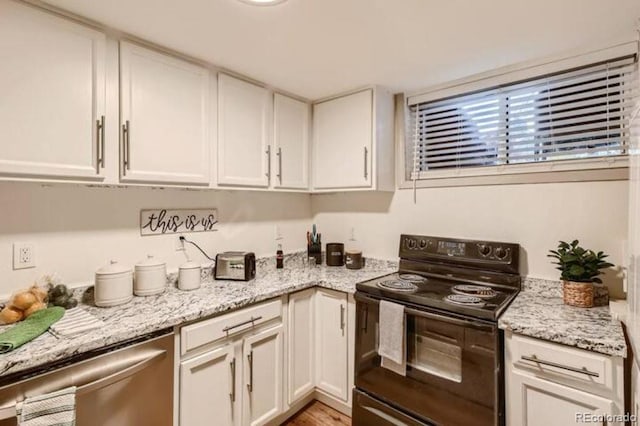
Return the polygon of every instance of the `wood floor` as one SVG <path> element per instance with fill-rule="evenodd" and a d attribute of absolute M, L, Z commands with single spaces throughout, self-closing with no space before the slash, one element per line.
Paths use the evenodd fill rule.
<path fill-rule="evenodd" d="M 318 401 L 314 401 L 284 423 L 284 426 L 339 426 L 351 426 L 351 419 L 343 414 Z"/>

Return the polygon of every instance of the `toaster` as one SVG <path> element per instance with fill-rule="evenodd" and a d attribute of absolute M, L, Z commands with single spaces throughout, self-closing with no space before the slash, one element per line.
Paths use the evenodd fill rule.
<path fill-rule="evenodd" d="M 216 265 L 214 278 L 217 280 L 229 280 L 248 281 L 254 279 L 256 274 L 256 265 L 255 254 L 251 252 L 245 252 L 231 251 L 217 254 L 216 257 Z"/>

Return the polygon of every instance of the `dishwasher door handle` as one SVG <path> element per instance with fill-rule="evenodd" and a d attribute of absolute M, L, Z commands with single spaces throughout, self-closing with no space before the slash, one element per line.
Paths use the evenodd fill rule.
<path fill-rule="evenodd" d="M 135 374 L 166 357 L 166 350 L 157 350 L 148 355 L 146 358 L 130 366 L 102 378 L 93 381 L 89 383 L 80 385 L 76 390 L 76 394 L 83 394 L 91 392 L 113 384 L 134 375 Z"/>
<path fill-rule="evenodd" d="M 92 392 L 113 384 L 132 376 L 144 369 L 164 358 L 167 354 L 166 350 L 145 351 L 143 358 L 138 354 L 122 360 L 118 360 L 118 364 L 124 364 L 125 367 L 103 377 L 100 377 L 102 373 L 109 370 L 109 366 L 105 365 L 83 372 L 79 376 L 73 374 L 73 370 L 64 380 L 52 384 L 41 390 L 37 388 L 27 390 L 31 396 L 54 392 L 72 386 L 77 386 L 76 394 L 80 395 Z M 16 404 L 24 400 L 26 395 L 23 394 L 11 403 L 7 403 L 0 407 L 0 420 L 12 418 L 16 416 Z M 83 378 L 89 378 L 90 381 L 84 382 Z M 100 378 L 95 379 L 96 375 Z"/>

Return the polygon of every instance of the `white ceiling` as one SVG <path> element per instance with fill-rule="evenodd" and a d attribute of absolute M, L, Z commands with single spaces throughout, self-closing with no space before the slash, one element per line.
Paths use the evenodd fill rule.
<path fill-rule="evenodd" d="M 640 0 L 289 0 L 276 6 L 264 7 L 250 6 L 237 0 L 119 0 L 97 1 L 75 0 L 49 0 L 49 3 L 153 42 L 232 70 L 310 99 L 315 99 L 369 84 L 379 84 L 396 91 L 411 91 L 502 66 L 562 52 L 573 48 L 597 45 L 634 36 L 635 21 L 640 17 Z"/>

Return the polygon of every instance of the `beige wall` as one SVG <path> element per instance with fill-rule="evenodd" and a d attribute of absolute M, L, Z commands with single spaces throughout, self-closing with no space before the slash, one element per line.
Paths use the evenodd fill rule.
<path fill-rule="evenodd" d="M 523 246 L 522 274 L 536 277 L 557 279 L 557 274 L 546 255 L 549 249 L 555 247 L 559 239 L 579 239 L 585 246 L 610 253 L 613 263 L 621 263 L 627 231 L 627 181 L 612 181 L 608 182 L 592 182 L 462 187 L 417 189 L 417 204 L 413 204 L 413 190 L 399 190 L 394 193 L 366 193 L 317 195 L 311 196 L 314 219 L 323 235 L 323 242 L 348 240 L 353 227 L 357 244 L 364 248 L 365 255 L 392 259 L 397 258 L 399 234 L 408 233 L 516 242 Z M 621 283 L 611 281 L 615 287 Z"/>
<path fill-rule="evenodd" d="M 143 208 L 178 208 L 217 207 L 220 217 L 219 232 L 189 234 L 189 238 L 197 242 L 210 253 L 234 249 L 255 251 L 257 255 L 276 255 L 276 226 L 280 226 L 285 251 L 304 250 L 305 240 L 304 236 L 311 220 L 309 195 L 237 191 L 194 191 L 171 189 L 133 188 L 103 188 L 67 185 L 46 186 L 28 183 L 0 183 L 0 296 L 25 286 L 44 273 L 56 272 L 68 283 L 92 283 L 94 271 L 113 258 L 131 265 L 142 259 L 149 253 L 166 260 L 169 269 L 175 269 L 186 260 L 184 252 L 175 251 L 176 236 L 153 236 L 141 237 L 139 231 L 139 210 Z M 12 244 L 16 241 L 34 243 L 37 268 L 12 271 Z M 187 247 L 194 260 L 206 260 L 193 247 Z"/>
<path fill-rule="evenodd" d="M 418 189 L 416 205 L 411 190 L 400 190 L 393 193 L 353 193 L 318 195 L 269 193 L 244 191 L 196 191 L 142 188 L 97 188 L 69 185 L 50 186 L 27 183 L 0 183 L 0 296 L 27 285 L 42 274 L 56 272 L 68 283 L 91 283 L 95 270 L 113 258 L 132 265 L 149 253 L 166 260 L 169 268 L 174 269 L 186 259 L 184 253 L 174 250 L 177 237 L 167 236 L 140 237 L 139 232 L 139 210 L 143 208 L 162 208 L 217 207 L 221 221 L 218 232 L 190 234 L 192 238 L 213 254 L 225 250 L 253 250 L 259 255 L 273 255 L 276 248 L 276 226 L 280 227 L 285 251 L 304 250 L 304 234 L 314 219 L 323 235 L 323 243 L 335 240 L 349 243 L 351 228 L 355 230 L 356 244 L 364 248 L 365 255 L 396 260 L 400 232 L 520 242 L 523 248 L 522 272 L 527 276 L 558 278 L 545 253 L 560 239 L 579 238 L 586 246 L 610 252 L 613 263 L 621 263 L 627 230 L 627 181 L 595 182 Z M 12 271 L 12 244 L 17 241 L 35 243 L 36 268 Z M 205 260 L 194 248 L 187 248 L 195 260 Z M 620 283 L 610 280 L 615 292 L 620 293 Z"/>

